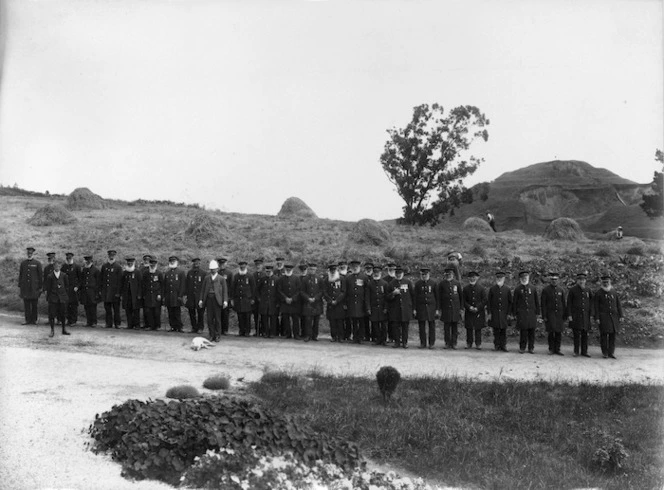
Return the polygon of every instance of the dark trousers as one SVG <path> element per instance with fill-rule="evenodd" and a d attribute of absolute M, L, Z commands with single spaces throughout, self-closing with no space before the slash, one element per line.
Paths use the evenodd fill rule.
<path fill-rule="evenodd" d="M 434 346 L 436 338 L 435 327 L 435 320 L 433 321 L 428 321 L 429 327 L 429 331 L 427 336 L 426 327 L 426 321 L 418 321 L 420 342 L 421 346 L 427 346 L 427 339 L 429 346 Z"/>
<path fill-rule="evenodd" d="M 74 301 L 67 304 L 67 309 L 66 313 L 67 321 L 68 325 L 72 325 L 77 323 L 78 317 L 78 302 Z"/>
<path fill-rule="evenodd" d="M 222 329 L 222 324 L 223 312 L 222 308 L 218 303 L 214 295 L 208 295 L 205 304 L 205 309 L 207 313 L 207 320 L 210 340 L 216 340 L 220 337 Z"/>
<path fill-rule="evenodd" d="M 344 320 L 343 340 L 350 340 L 352 335 L 352 323 L 350 317 L 345 317 Z"/>
<path fill-rule="evenodd" d="M 66 303 L 60 303 L 48 302 L 48 313 L 49 323 L 52 330 L 54 327 L 56 319 L 59 324 L 61 324 L 63 329 L 65 328 L 65 317 Z"/>
<path fill-rule="evenodd" d="M 84 307 L 86 319 L 86 326 L 97 326 L 97 303 L 92 304 L 85 304 Z"/>
<path fill-rule="evenodd" d="M 252 311 L 252 315 L 254 322 L 255 334 L 256 336 L 260 335 L 260 326 L 261 328 L 260 316 L 257 308 Z"/>
<path fill-rule="evenodd" d="M 300 315 L 292 315 L 293 327 L 293 333 L 295 338 L 297 339 L 302 338 L 304 334 L 303 329 L 304 331 L 304 325 L 302 319 Z"/>
<path fill-rule="evenodd" d="M 142 306 L 143 314 L 143 328 L 148 328 L 148 308 Z"/>
<path fill-rule="evenodd" d="M 249 336 L 251 328 L 251 318 L 252 312 L 251 311 L 247 312 L 237 312 L 238 321 L 239 329 L 239 336 Z"/>
<path fill-rule="evenodd" d="M 561 345 L 562 333 L 560 332 L 548 332 L 548 344 L 550 352 L 560 352 Z"/>
<path fill-rule="evenodd" d="M 146 321 L 145 326 L 151 330 L 156 330 L 160 328 L 161 322 L 160 318 L 161 316 L 161 306 L 156 306 L 152 307 L 144 307 L 145 321 Z"/>
<path fill-rule="evenodd" d="M 366 316 L 362 318 L 362 319 L 364 335 L 364 340 L 366 341 L 370 341 L 375 340 L 371 327 L 371 323 L 369 318 L 370 317 Z"/>
<path fill-rule="evenodd" d="M 281 318 L 283 333 L 286 338 L 294 338 L 294 333 L 293 329 L 294 325 L 297 327 L 299 323 L 297 316 L 292 314 L 282 314 Z M 299 335 L 295 335 L 295 338 L 299 338 Z"/>
<path fill-rule="evenodd" d="M 127 302 L 124 303 L 124 308 L 127 321 L 127 327 L 131 329 L 132 328 L 140 328 L 140 308 L 138 307 L 138 303 L 134 304 L 130 297 Z"/>
<path fill-rule="evenodd" d="M 482 331 L 480 327 L 480 329 L 466 328 L 466 342 L 468 346 L 472 346 L 475 342 L 476 347 L 480 347 L 482 343 Z"/>
<path fill-rule="evenodd" d="M 613 355 L 615 351 L 615 339 L 616 333 L 610 333 L 606 334 L 600 333 L 600 341 L 602 353 L 604 355 Z"/>
<path fill-rule="evenodd" d="M 172 306 L 167 308 L 170 329 L 178 332 L 182 332 L 183 326 L 181 315 L 181 310 L 180 306 Z"/>
<path fill-rule="evenodd" d="M 329 319 L 330 327 L 330 334 L 333 341 L 342 341 L 344 337 L 344 319 Z"/>
<path fill-rule="evenodd" d="M 204 317 L 205 307 L 201 308 L 197 307 L 189 307 L 188 311 L 192 329 L 193 333 L 197 333 L 200 331 L 204 330 Z"/>
<path fill-rule="evenodd" d="M 317 340 L 319 331 L 319 327 L 320 315 L 314 316 L 307 316 L 301 317 L 304 327 L 304 331 L 303 335 L 305 339 Z"/>
<path fill-rule="evenodd" d="M 112 302 L 104 302 L 105 314 L 105 326 L 109 328 L 113 326 L 117 327 L 121 325 L 120 306 L 120 301 L 116 301 Z"/>
<path fill-rule="evenodd" d="M 524 351 L 527 347 L 529 351 L 534 349 L 535 329 L 520 329 L 520 336 L 519 347 L 521 351 Z"/>
<path fill-rule="evenodd" d="M 588 331 L 579 329 L 573 329 L 574 349 L 574 354 L 587 354 L 588 346 Z"/>
<path fill-rule="evenodd" d="M 458 335 L 458 322 L 444 322 L 444 341 L 446 346 L 451 347 L 456 347 L 457 343 Z"/>
<path fill-rule="evenodd" d="M 399 322 L 390 322 L 395 345 L 407 345 L 408 341 L 409 322 L 405 321 Z"/>
<path fill-rule="evenodd" d="M 387 340 L 387 321 L 377 321 L 371 322 L 372 328 L 372 334 L 375 342 L 381 345 L 385 345 Z"/>
<path fill-rule="evenodd" d="M 260 317 L 261 326 L 260 335 L 266 336 L 269 338 L 278 336 L 277 328 L 278 320 L 278 316 L 275 314 L 261 314 Z"/>
<path fill-rule="evenodd" d="M 355 343 L 360 343 L 364 338 L 364 318 L 358 317 L 350 318 L 352 326 L 352 338 Z"/>
<path fill-rule="evenodd" d="M 494 343 L 494 347 L 498 350 L 502 349 L 506 349 L 507 333 L 507 329 L 501 328 L 493 328 Z"/>
<path fill-rule="evenodd" d="M 230 308 L 224 308 L 226 309 L 222 309 L 221 318 L 221 334 L 224 335 L 228 333 L 229 327 L 229 322 Z"/>
<path fill-rule="evenodd" d="M 29 324 L 36 324 L 38 316 L 38 308 L 37 310 L 38 303 L 38 299 L 24 299 L 23 302 L 24 302 L 25 322 Z"/>
<path fill-rule="evenodd" d="M 493 221 L 489 221 L 489 224 L 491 228 L 494 232 L 496 232 L 495 223 L 495 221 L 491 220 Z"/>

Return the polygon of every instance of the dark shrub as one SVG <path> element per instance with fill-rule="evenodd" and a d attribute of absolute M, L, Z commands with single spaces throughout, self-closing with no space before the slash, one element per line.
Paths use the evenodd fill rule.
<path fill-rule="evenodd" d="M 396 389 L 401 377 L 399 372 L 393 367 L 389 366 L 385 366 L 380 368 L 376 375 L 376 377 L 379 389 L 385 401 L 390 398 Z"/>
<path fill-rule="evenodd" d="M 197 398 L 201 395 L 196 388 L 192 386 L 186 385 L 180 385 L 173 387 L 169 388 L 166 393 L 166 397 L 169 398 L 179 399 L 180 400 L 190 398 Z"/>
<path fill-rule="evenodd" d="M 225 376 L 221 375 L 216 375 L 207 378 L 203 383 L 203 387 L 212 390 L 226 390 L 230 387 L 230 383 L 229 379 Z"/>

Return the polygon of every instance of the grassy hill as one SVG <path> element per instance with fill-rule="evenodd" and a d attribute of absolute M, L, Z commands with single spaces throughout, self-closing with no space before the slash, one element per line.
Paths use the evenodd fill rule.
<path fill-rule="evenodd" d="M 591 281 L 596 281 L 601 270 L 609 269 L 616 275 L 618 289 L 627 303 L 639 306 L 627 310 L 629 320 L 621 338 L 627 342 L 658 346 L 664 338 L 664 316 L 658 307 L 664 288 L 661 272 L 664 265 L 660 242 L 652 240 L 645 242 L 629 237 L 619 242 L 597 241 L 589 239 L 579 242 L 552 242 L 537 234 L 527 234 L 519 230 L 496 233 L 466 232 L 448 222 L 436 228 L 383 224 L 391 234 L 391 242 L 381 246 L 357 243 L 348 237 L 355 223 L 321 219 L 283 219 L 275 216 L 205 211 L 194 205 L 143 201 L 127 202 L 106 200 L 107 209 L 74 211 L 77 220 L 74 224 L 36 227 L 25 223 L 37 209 L 47 204 L 66 204 L 63 196 L 0 196 L 0 309 L 22 311 L 22 302 L 18 296 L 17 280 L 20 261 L 25 257 L 25 247 L 31 245 L 37 249 L 37 259 L 44 261 L 46 252 L 55 251 L 61 260 L 67 251 L 73 252 L 79 262 L 85 252 L 93 254 L 97 265 L 103 264 L 108 248 L 117 249 L 120 260 L 130 255 L 140 259 L 144 253 L 155 254 L 163 267 L 169 255 L 177 254 L 187 269 L 193 256 L 202 257 L 205 267 L 210 259 L 225 255 L 233 268 L 242 259 L 249 261 L 262 256 L 268 263 L 281 254 L 294 263 L 314 261 L 320 266 L 343 259 L 372 260 L 379 263 L 394 261 L 413 271 L 410 277 L 417 280 L 419 266 L 431 266 L 434 279 L 440 279 L 448 250 L 460 250 L 464 255 L 464 269 L 476 268 L 482 273 L 482 282 L 488 285 L 493 282 L 493 272 L 498 266 L 513 273 L 507 283 L 513 287 L 517 284 L 516 274 L 521 267 L 533 269 L 533 283 L 541 285 L 547 270 L 554 268 L 562 273 L 562 282 L 569 281 L 580 267 L 591 271 Z M 214 224 L 205 234 L 191 224 L 202 219 Z"/>

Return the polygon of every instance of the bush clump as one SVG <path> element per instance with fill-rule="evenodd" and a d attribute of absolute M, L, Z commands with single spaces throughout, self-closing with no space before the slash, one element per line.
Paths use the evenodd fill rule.
<path fill-rule="evenodd" d="M 491 232 L 493 232 L 488 222 L 481 218 L 477 217 L 468 217 L 464 222 L 462 226 L 464 230 L 468 231 Z"/>
<path fill-rule="evenodd" d="M 76 222 L 77 218 L 68 210 L 60 204 L 49 204 L 38 209 L 32 217 L 27 220 L 27 223 L 34 226 L 46 226 L 68 224 Z"/>
<path fill-rule="evenodd" d="M 400 381 L 401 377 L 397 369 L 391 366 L 382 366 L 379 370 L 376 375 L 378 386 L 384 400 L 387 401 L 392 395 L 396 389 Z"/>
<path fill-rule="evenodd" d="M 89 188 L 76 188 L 68 197 L 66 203 L 66 207 L 71 210 L 102 209 L 108 207 L 102 197 L 94 193 Z"/>
<path fill-rule="evenodd" d="M 302 200 L 296 197 L 289 197 L 283 204 L 277 216 L 281 218 L 317 218 L 317 216 L 313 210 Z"/>
<path fill-rule="evenodd" d="M 391 236 L 388 230 L 380 223 L 371 219 L 362 219 L 355 224 L 349 233 L 348 240 L 361 244 L 367 244 L 379 246 L 387 244 L 391 242 Z"/>
<path fill-rule="evenodd" d="M 196 388 L 192 386 L 188 385 L 180 385 L 169 388 L 166 393 L 166 397 L 180 400 L 192 398 L 196 398 L 200 397 L 200 394 Z"/>
<path fill-rule="evenodd" d="M 552 221 L 545 230 L 544 235 L 546 239 L 577 241 L 585 239 L 585 237 L 578 223 L 574 220 L 570 218 L 559 218 Z"/>
<path fill-rule="evenodd" d="M 203 387 L 212 390 L 227 390 L 230 386 L 230 382 L 227 376 L 221 375 L 216 375 L 207 378 L 203 383 Z"/>
<path fill-rule="evenodd" d="M 192 239 L 199 245 L 208 242 L 227 242 L 232 240 L 233 236 L 229 231 L 227 225 L 219 218 L 205 211 L 202 211 L 195 214 L 184 232 L 185 236 Z"/>
<path fill-rule="evenodd" d="M 311 465 L 318 460 L 351 470 L 363 462 L 357 445 L 341 438 L 316 433 L 300 422 L 296 423 L 289 417 L 276 414 L 247 399 L 211 397 L 178 401 L 149 401 L 129 400 L 96 417 L 88 430 L 93 439 L 92 449 L 95 453 L 110 452 L 111 457 L 123 465 L 123 476 L 138 479 L 155 479 L 174 485 L 179 483 L 184 472 L 209 450 L 215 451 L 225 448 L 238 452 L 251 451 L 252 446 L 265 454 L 282 454 L 290 451 L 298 460 Z"/>

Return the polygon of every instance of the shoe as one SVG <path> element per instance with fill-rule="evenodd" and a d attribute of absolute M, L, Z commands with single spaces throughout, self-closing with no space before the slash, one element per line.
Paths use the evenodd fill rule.
<path fill-rule="evenodd" d="M 449 345 L 446 345 L 442 348 L 446 350 L 450 348 Z"/>
<path fill-rule="evenodd" d="M 508 349 L 506 347 L 502 347 L 501 349 L 500 347 L 500 351 L 504 352 L 508 352 Z"/>
<path fill-rule="evenodd" d="M 433 350 L 434 348 L 433 344 L 432 346 L 431 344 L 428 348 L 428 349 Z"/>
<path fill-rule="evenodd" d="M 62 335 L 70 335 L 70 333 L 63 328 L 62 333 Z"/>
<path fill-rule="evenodd" d="M 554 351 L 550 350 L 548 351 L 548 355 L 554 355 Z"/>
<path fill-rule="evenodd" d="M 105 328 L 113 328 L 113 325 L 106 325 Z"/>
<path fill-rule="evenodd" d="M 524 354 L 525 352 L 525 350 L 524 349 L 520 349 L 519 352 L 520 354 Z"/>
<path fill-rule="evenodd" d="M 610 353 L 608 357 L 612 359 L 617 359 L 617 357 L 615 355 L 611 354 Z"/>
<path fill-rule="evenodd" d="M 455 346 L 451 346 L 451 349 L 455 350 L 458 348 Z"/>
<path fill-rule="evenodd" d="M 426 349 L 426 345 L 422 344 L 417 348 L 422 349 Z"/>
<path fill-rule="evenodd" d="M 472 345 L 467 345 L 466 344 L 465 349 L 471 349 L 472 347 Z"/>
<path fill-rule="evenodd" d="M 50 332 L 49 337 L 54 337 L 54 331 L 53 328 Z"/>
<path fill-rule="evenodd" d="M 581 356 L 589 358 L 591 358 L 591 355 L 590 355 L 586 353 L 582 354 L 581 355 Z"/>
<path fill-rule="evenodd" d="M 562 351 L 557 351 L 553 353 L 556 355 L 563 356 L 564 356 L 564 353 L 560 352 Z"/>
<path fill-rule="evenodd" d="M 533 349 L 529 349 L 528 352 L 530 354 L 534 354 L 534 350 Z"/>
<path fill-rule="evenodd" d="M 308 342 L 312 339 L 309 338 L 306 338 L 305 337 L 304 342 Z"/>
<path fill-rule="evenodd" d="M 395 349 L 400 347 L 401 346 L 397 343 L 396 342 L 393 346 L 394 349 L 395 347 Z"/>
<path fill-rule="evenodd" d="M 578 357 L 579 355 L 579 354 L 575 352 L 574 354 L 573 352 L 573 357 Z"/>
<path fill-rule="evenodd" d="M 309 339 L 312 341 L 316 341 L 317 343 L 318 339 L 319 338 L 313 338 Z"/>
<path fill-rule="evenodd" d="M 31 322 L 25 322 L 21 323 L 21 325 L 29 325 L 33 323 Z"/>
<path fill-rule="evenodd" d="M 482 348 L 483 347 L 479 346 L 474 347 L 477 349 L 475 350 L 482 350 Z"/>
<path fill-rule="evenodd" d="M 114 325 L 116 326 L 113 328 L 118 329 L 121 327 L 119 325 Z"/>
<path fill-rule="evenodd" d="M 607 354 L 603 354 L 603 358 L 606 358 L 604 359 L 608 358 L 608 355 Z"/>
<path fill-rule="evenodd" d="M 404 349 L 408 349 L 408 345 L 407 344 L 403 344 L 402 347 Z"/>

